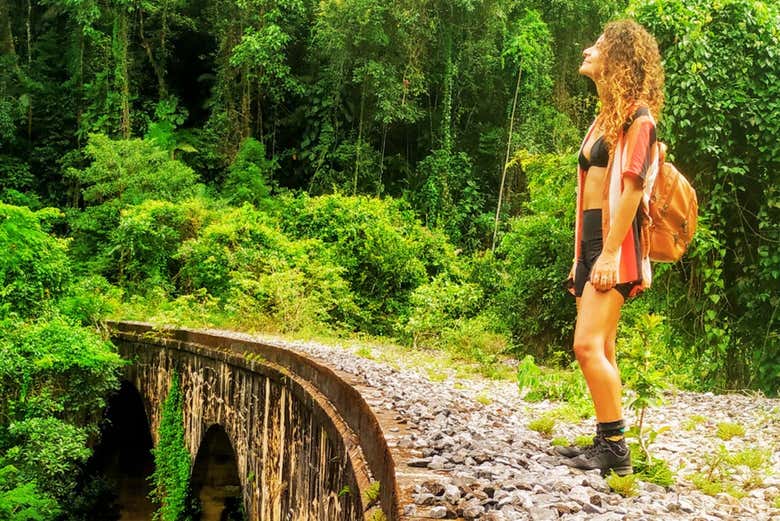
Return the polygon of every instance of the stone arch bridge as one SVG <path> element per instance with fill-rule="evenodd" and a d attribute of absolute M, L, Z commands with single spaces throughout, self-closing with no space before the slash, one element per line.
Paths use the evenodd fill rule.
<path fill-rule="evenodd" d="M 379 420 L 355 387 L 327 366 L 288 349 L 220 334 L 181 329 L 157 329 L 143 323 L 111 322 L 111 336 L 121 355 L 132 363 L 126 365 L 122 391 L 128 404 L 136 403 L 138 421 L 124 420 L 135 424 L 147 422 L 141 433 L 149 446 L 156 445 L 163 404 L 168 394 L 174 373 L 179 375 L 182 394 L 185 441 L 191 456 L 193 486 L 199 490 L 221 491 L 226 502 L 230 495 L 242 505 L 247 519 L 254 521 L 318 521 L 406 519 L 401 513 L 395 465 Z M 211 510 L 204 506 L 202 519 L 230 519 L 221 505 Z M 118 436 L 127 438 L 138 426 L 117 424 Z M 138 457 L 125 454 L 125 459 L 138 464 Z M 122 440 L 116 446 L 128 446 Z"/>

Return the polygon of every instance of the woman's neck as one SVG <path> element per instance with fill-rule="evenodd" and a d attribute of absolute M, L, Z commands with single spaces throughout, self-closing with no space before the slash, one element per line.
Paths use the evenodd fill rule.
<path fill-rule="evenodd" d="M 594 83 L 596 87 L 601 106 L 604 106 L 606 103 L 605 95 L 604 94 L 606 91 L 606 86 L 600 81 L 595 81 Z"/>

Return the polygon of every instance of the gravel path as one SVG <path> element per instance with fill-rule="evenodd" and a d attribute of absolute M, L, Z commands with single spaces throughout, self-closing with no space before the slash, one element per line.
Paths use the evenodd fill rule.
<path fill-rule="evenodd" d="M 305 353 L 365 382 L 364 398 L 376 410 L 394 411 L 397 419 L 409 427 L 401 437 L 388 433 L 388 444 L 407 448 L 413 457 L 397 466 L 423 467 L 437 471 L 438 478 L 417 484 L 412 503 L 404 505 L 405 514 L 415 518 L 454 518 L 495 520 L 725 520 L 780 520 L 780 509 L 776 507 L 780 490 L 780 400 L 739 394 L 719 395 L 683 392 L 666 395 L 664 405 L 650 410 L 645 421 L 654 429 L 670 428 L 659 435 L 650 450 L 669 463 L 678 482 L 668 489 L 640 481 L 638 496 L 625 498 L 611 491 L 597 471 L 583 472 L 563 466 L 551 450 L 550 440 L 527 427 L 530 421 L 560 405 L 548 402 L 530 403 L 522 399 L 514 382 L 449 378 L 434 383 L 422 371 L 401 359 L 394 360 L 398 368 L 364 357 L 372 349 L 362 345 L 329 346 L 314 342 L 292 342 L 273 337 L 230 333 L 235 336 L 267 342 Z M 711 468 L 707 462 L 722 444 L 732 455 L 749 447 L 769 450 L 770 462 L 758 476 L 761 483 L 739 500 L 724 492 L 711 497 L 697 490 L 687 478 L 691 473 Z M 572 439 L 577 435 L 588 435 L 593 429 L 592 419 L 578 424 L 557 424 L 553 435 Z M 724 442 L 715 435 L 720 422 L 738 423 L 745 428 L 745 434 Z M 734 480 L 743 481 L 751 475 L 747 467 L 732 466 Z"/>

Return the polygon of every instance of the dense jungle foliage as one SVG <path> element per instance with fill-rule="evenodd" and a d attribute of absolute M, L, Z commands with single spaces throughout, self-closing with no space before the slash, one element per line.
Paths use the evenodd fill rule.
<path fill-rule="evenodd" d="M 675 265 L 657 265 L 653 289 L 625 307 L 620 336 L 626 359 L 650 356 L 667 382 L 694 389 L 723 390 L 748 387 L 776 396 L 780 387 L 780 179 L 780 3 L 776 0 L 319 0 L 0 0 L 0 396 L 0 519 L 88 519 L 103 485 L 80 474 L 98 434 L 101 412 L 123 364 L 99 332 L 106 317 L 287 333 L 382 336 L 413 348 L 445 350 L 489 369 L 503 357 L 532 357 L 549 365 L 568 366 L 575 307 L 561 287 L 572 257 L 576 149 L 597 108 L 595 88 L 577 74 L 582 49 L 592 44 L 609 18 L 633 16 L 658 38 L 666 71 L 666 103 L 658 133 L 699 192 L 700 228 L 689 255 Z"/>

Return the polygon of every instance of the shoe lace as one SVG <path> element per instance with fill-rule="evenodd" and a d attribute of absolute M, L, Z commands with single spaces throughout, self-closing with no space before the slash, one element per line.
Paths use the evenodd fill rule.
<path fill-rule="evenodd" d="M 583 455 L 587 458 L 591 458 L 596 455 L 606 450 L 606 444 L 600 435 L 598 435 L 593 438 L 593 444 L 585 448 Z"/>

